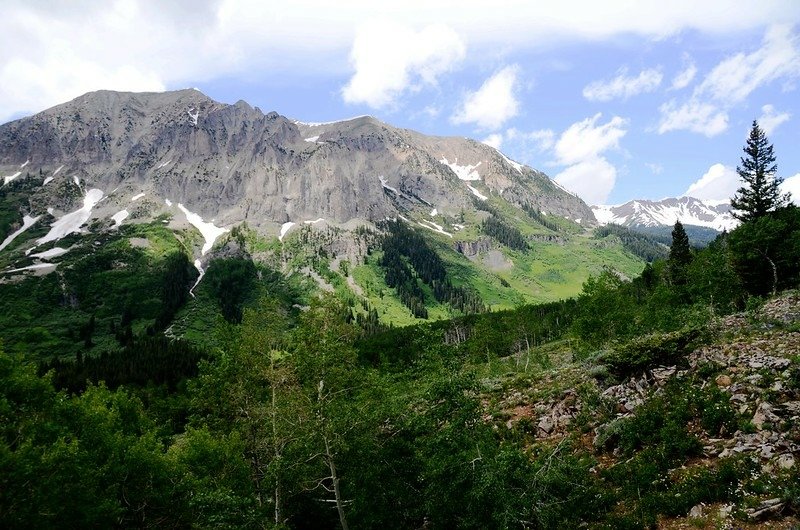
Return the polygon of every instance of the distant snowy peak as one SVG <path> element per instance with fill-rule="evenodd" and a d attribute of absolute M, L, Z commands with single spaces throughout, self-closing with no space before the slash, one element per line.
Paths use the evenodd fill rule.
<path fill-rule="evenodd" d="M 678 219 L 682 224 L 706 227 L 720 231 L 733 229 L 739 222 L 731 215 L 729 202 L 705 201 L 686 196 L 677 198 L 668 198 L 656 201 L 648 200 L 633 200 L 620 205 L 608 205 L 592 206 L 592 210 L 599 224 L 603 225 L 612 223 L 627 226 L 640 225 L 649 227 L 673 225 Z"/>

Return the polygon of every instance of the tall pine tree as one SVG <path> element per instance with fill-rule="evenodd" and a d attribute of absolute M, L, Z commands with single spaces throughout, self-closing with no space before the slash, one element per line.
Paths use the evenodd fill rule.
<path fill-rule="evenodd" d="M 692 259 L 692 255 L 688 237 L 682 224 L 680 221 L 676 221 L 672 233 L 672 241 L 668 261 L 668 267 L 670 280 L 673 285 L 685 285 L 687 281 L 687 268 Z"/>
<path fill-rule="evenodd" d="M 744 182 L 744 186 L 740 187 L 731 201 L 734 217 L 744 222 L 751 221 L 762 217 L 769 212 L 786 205 L 790 196 L 781 194 L 779 187 L 783 179 L 776 176 L 777 167 L 773 147 L 769 142 L 766 135 L 755 119 L 744 149 L 746 156 L 741 158 L 741 166 L 737 166 L 737 173 Z"/>

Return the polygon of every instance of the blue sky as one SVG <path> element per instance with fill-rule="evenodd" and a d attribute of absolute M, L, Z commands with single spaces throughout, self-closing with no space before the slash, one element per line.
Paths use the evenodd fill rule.
<path fill-rule="evenodd" d="M 251 0 L 58 2 L 8 0 L 0 24 L 0 122 L 29 114 L 97 89 L 143 91 L 197 87 L 216 100 L 232 103 L 242 98 L 260 109 L 307 121 L 328 121 L 367 113 L 389 123 L 430 134 L 467 136 L 490 143 L 512 158 L 542 170 L 593 204 L 688 194 L 712 201 L 728 198 L 737 187 L 735 168 L 752 119 L 759 119 L 774 144 L 781 176 L 800 199 L 800 96 L 800 3 L 794 0 L 686 1 L 592 2 L 562 1 L 554 5 L 521 0 L 394 2 L 300 0 L 292 3 Z"/>

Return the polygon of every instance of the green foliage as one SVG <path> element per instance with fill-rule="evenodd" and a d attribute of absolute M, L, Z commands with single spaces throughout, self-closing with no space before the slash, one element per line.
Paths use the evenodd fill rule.
<path fill-rule="evenodd" d="M 737 172 L 745 185 L 739 188 L 731 201 L 731 206 L 735 217 L 742 221 L 747 222 L 756 220 L 775 210 L 785 206 L 788 201 L 788 195 L 782 195 L 780 190 L 781 178 L 775 175 L 777 168 L 773 147 L 769 142 L 765 133 L 754 119 L 744 150 L 745 156 L 741 158 L 741 165 L 737 167 Z"/>
<path fill-rule="evenodd" d="M 239 258 L 214 259 L 208 266 L 208 270 L 204 279 L 205 285 L 218 304 L 223 317 L 230 323 L 237 323 L 241 322 L 244 305 L 248 302 L 255 293 L 255 288 L 257 277 L 257 270 L 252 260 Z"/>
<path fill-rule="evenodd" d="M 766 213 L 740 226 L 729 235 L 729 242 L 732 262 L 745 290 L 751 294 L 757 295 L 774 294 L 778 290 L 794 287 L 800 280 L 800 209 L 794 206 L 789 206 L 775 211 Z"/>
<path fill-rule="evenodd" d="M 416 318 L 428 318 L 428 313 L 425 301 L 425 294 L 420 282 L 431 289 L 436 300 L 447 303 L 454 309 L 463 313 L 478 313 L 486 310 L 478 294 L 470 288 L 452 285 L 443 260 L 420 234 L 399 221 L 391 222 L 386 221 L 381 227 L 388 232 L 382 243 L 383 256 L 379 264 L 384 270 L 386 284 L 396 289 L 401 300 L 411 311 Z"/>
<path fill-rule="evenodd" d="M 735 425 L 735 415 L 727 399 L 716 387 L 703 389 L 694 381 L 680 381 L 672 380 L 660 395 L 654 396 L 637 409 L 633 416 L 613 424 L 613 430 L 605 436 L 605 449 L 616 446 L 626 458 L 606 471 L 605 477 L 618 488 L 622 499 L 622 513 L 611 516 L 610 521 L 613 526 L 630 525 L 637 527 L 654 525 L 659 514 L 674 516 L 685 515 L 695 504 L 728 501 L 736 498 L 738 485 L 751 472 L 746 461 L 728 459 L 719 461 L 715 467 L 709 468 L 696 467 L 679 472 L 672 471 L 700 453 L 702 446 L 697 437 L 687 429 L 693 420 L 699 420 L 713 437 L 724 426 L 732 430 Z"/>
<path fill-rule="evenodd" d="M 652 262 L 666 257 L 667 253 L 663 244 L 654 238 L 634 231 L 628 228 L 618 225 L 612 224 L 608 224 L 594 229 L 594 236 L 601 239 L 611 236 L 618 237 L 622 243 L 625 249 L 647 262 Z"/>
<path fill-rule="evenodd" d="M 524 252 L 529 250 L 529 245 L 520 231 L 516 228 L 507 224 L 493 215 L 485 220 L 481 226 L 482 231 L 502 244 L 512 249 Z"/>
<path fill-rule="evenodd" d="M 637 338 L 615 348 L 612 354 L 606 357 L 605 360 L 611 372 L 620 377 L 626 377 L 657 366 L 684 365 L 686 355 L 702 344 L 704 338 L 702 333 L 697 329 L 692 328 L 668 333 L 656 333 Z"/>
<path fill-rule="evenodd" d="M 704 248 L 714 241 L 720 234 L 720 232 L 712 228 L 700 226 L 683 224 L 691 245 L 695 248 Z M 632 231 L 636 233 L 646 234 L 659 243 L 669 246 L 671 243 L 671 233 L 672 227 L 660 225 L 656 226 L 633 225 L 628 227 Z"/>
<path fill-rule="evenodd" d="M 671 235 L 672 239 L 669 253 L 668 264 L 669 275 L 671 283 L 675 286 L 684 286 L 687 282 L 687 268 L 693 259 L 688 237 L 680 221 L 676 221 Z"/>

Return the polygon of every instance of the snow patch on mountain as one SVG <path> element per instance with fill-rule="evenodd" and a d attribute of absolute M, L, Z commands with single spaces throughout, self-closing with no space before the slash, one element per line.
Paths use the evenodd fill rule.
<path fill-rule="evenodd" d="M 3 271 L 1 272 L 6 273 L 15 273 L 24 271 L 29 270 L 39 270 L 50 269 L 50 271 L 56 268 L 57 264 L 47 263 L 38 263 L 40 264 L 35 264 L 15 269 Z"/>
<path fill-rule="evenodd" d="M 477 168 L 483 163 L 481 161 L 474 165 L 459 165 L 457 157 L 453 163 L 448 161 L 448 159 L 443 157 L 439 162 L 449 167 L 456 175 L 460 180 L 469 181 L 474 181 L 481 180 L 481 175 L 477 172 Z"/>
<path fill-rule="evenodd" d="M 54 247 L 51 249 L 38 253 L 29 255 L 31 256 L 29 257 L 43 259 L 45 260 L 60 256 L 68 252 L 71 249 L 67 249 L 59 247 Z"/>
<path fill-rule="evenodd" d="M 281 241 L 288 232 L 295 224 L 294 222 L 285 222 L 281 227 L 279 237 L 279 241 Z"/>
<path fill-rule="evenodd" d="M 385 177 L 381 175 L 379 177 L 382 187 L 393 192 L 397 195 L 400 195 L 400 192 L 395 188 L 387 184 L 387 181 Z"/>
<path fill-rule="evenodd" d="M 90 219 L 93 207 L 102 199 L 104 194 L 101 190 L 95 188 L 88 191 L 85 196 L 83 206 L 79 209 L 65 215 L 53 223 L 50 230 L 47 235 L 37 240 L 37 246 L 52 241 L 59 240 L 67 235 L 75 232 L 79 232 L 81 227 Z"/>
<path fill-rule="evenodd" d="M 488 197 L 484 195 L 478 190 L 472 186 L 468 184 L 467 185 L 467 186 L 476 197 L 481 200 L 484 201 L 488 199 Z"/>
<path fill-rule="evenodd" d="M 177 207 L 183 212 L 186 217 L 187 221 L 200 231 L 205 241 L 201 251 L 201 255 L 204 255 L 212 248 L 215 241 L 219 236 L 229 231 L 228 229 L 216 226 L 211 222 L 204 222 L 201 217 L 201 216 L 186 209 L 180 202 Z"/>
<path fill-rule="evenodd" d="M 0 245 L 0 252 L 14 240 L 14 239 L 25 231 L 38 221 L 41 216 L 33 217 L 27 215 L 23 215 L 23 225 L 17 230 L 9 235 L 5 239 Z"/>
<path fill-rule="evenodd" d="M 6 185 L 18 177 L 21 173 L 21 171 L 19 171 L 11 175 L 7 176 L 4 177 L 4 181 L 3 185 Z"/>
<path fill-rule="evenodd" d="M 640 225 L 649 227 L 662 226 L 672 226 L 677 220 L 683 224 L 706 227 L 720 231 L 733 229 L 738 225 L 738 221 L 731 215 L 729 202 L 725 201 L 704 201 L 686 196 L 677 198 L 668 198 L 657 201 L 647 200 L 633 200 L 623 204 L 615 205 L 604 205 L 592 206 L 592 210 L 599 224 L 603 225 L 612 223 L 624 226 Z"/>
<path fill-rule="evenodd" d="M 431 221 L 426 220 L 418 221 L 418 224 L 428 229 L 433 231 L 447 236 L 452 238 L 453 235 L 445 231 L 442 226 L 435 223 Z"/>
<path fill-rule="evenodd" d="M 119 227 L 125 219 L 129 216 L 129 212 L 124 209 L 111 216 L 111 218 L 115 223 L 114 228 Z"/>

